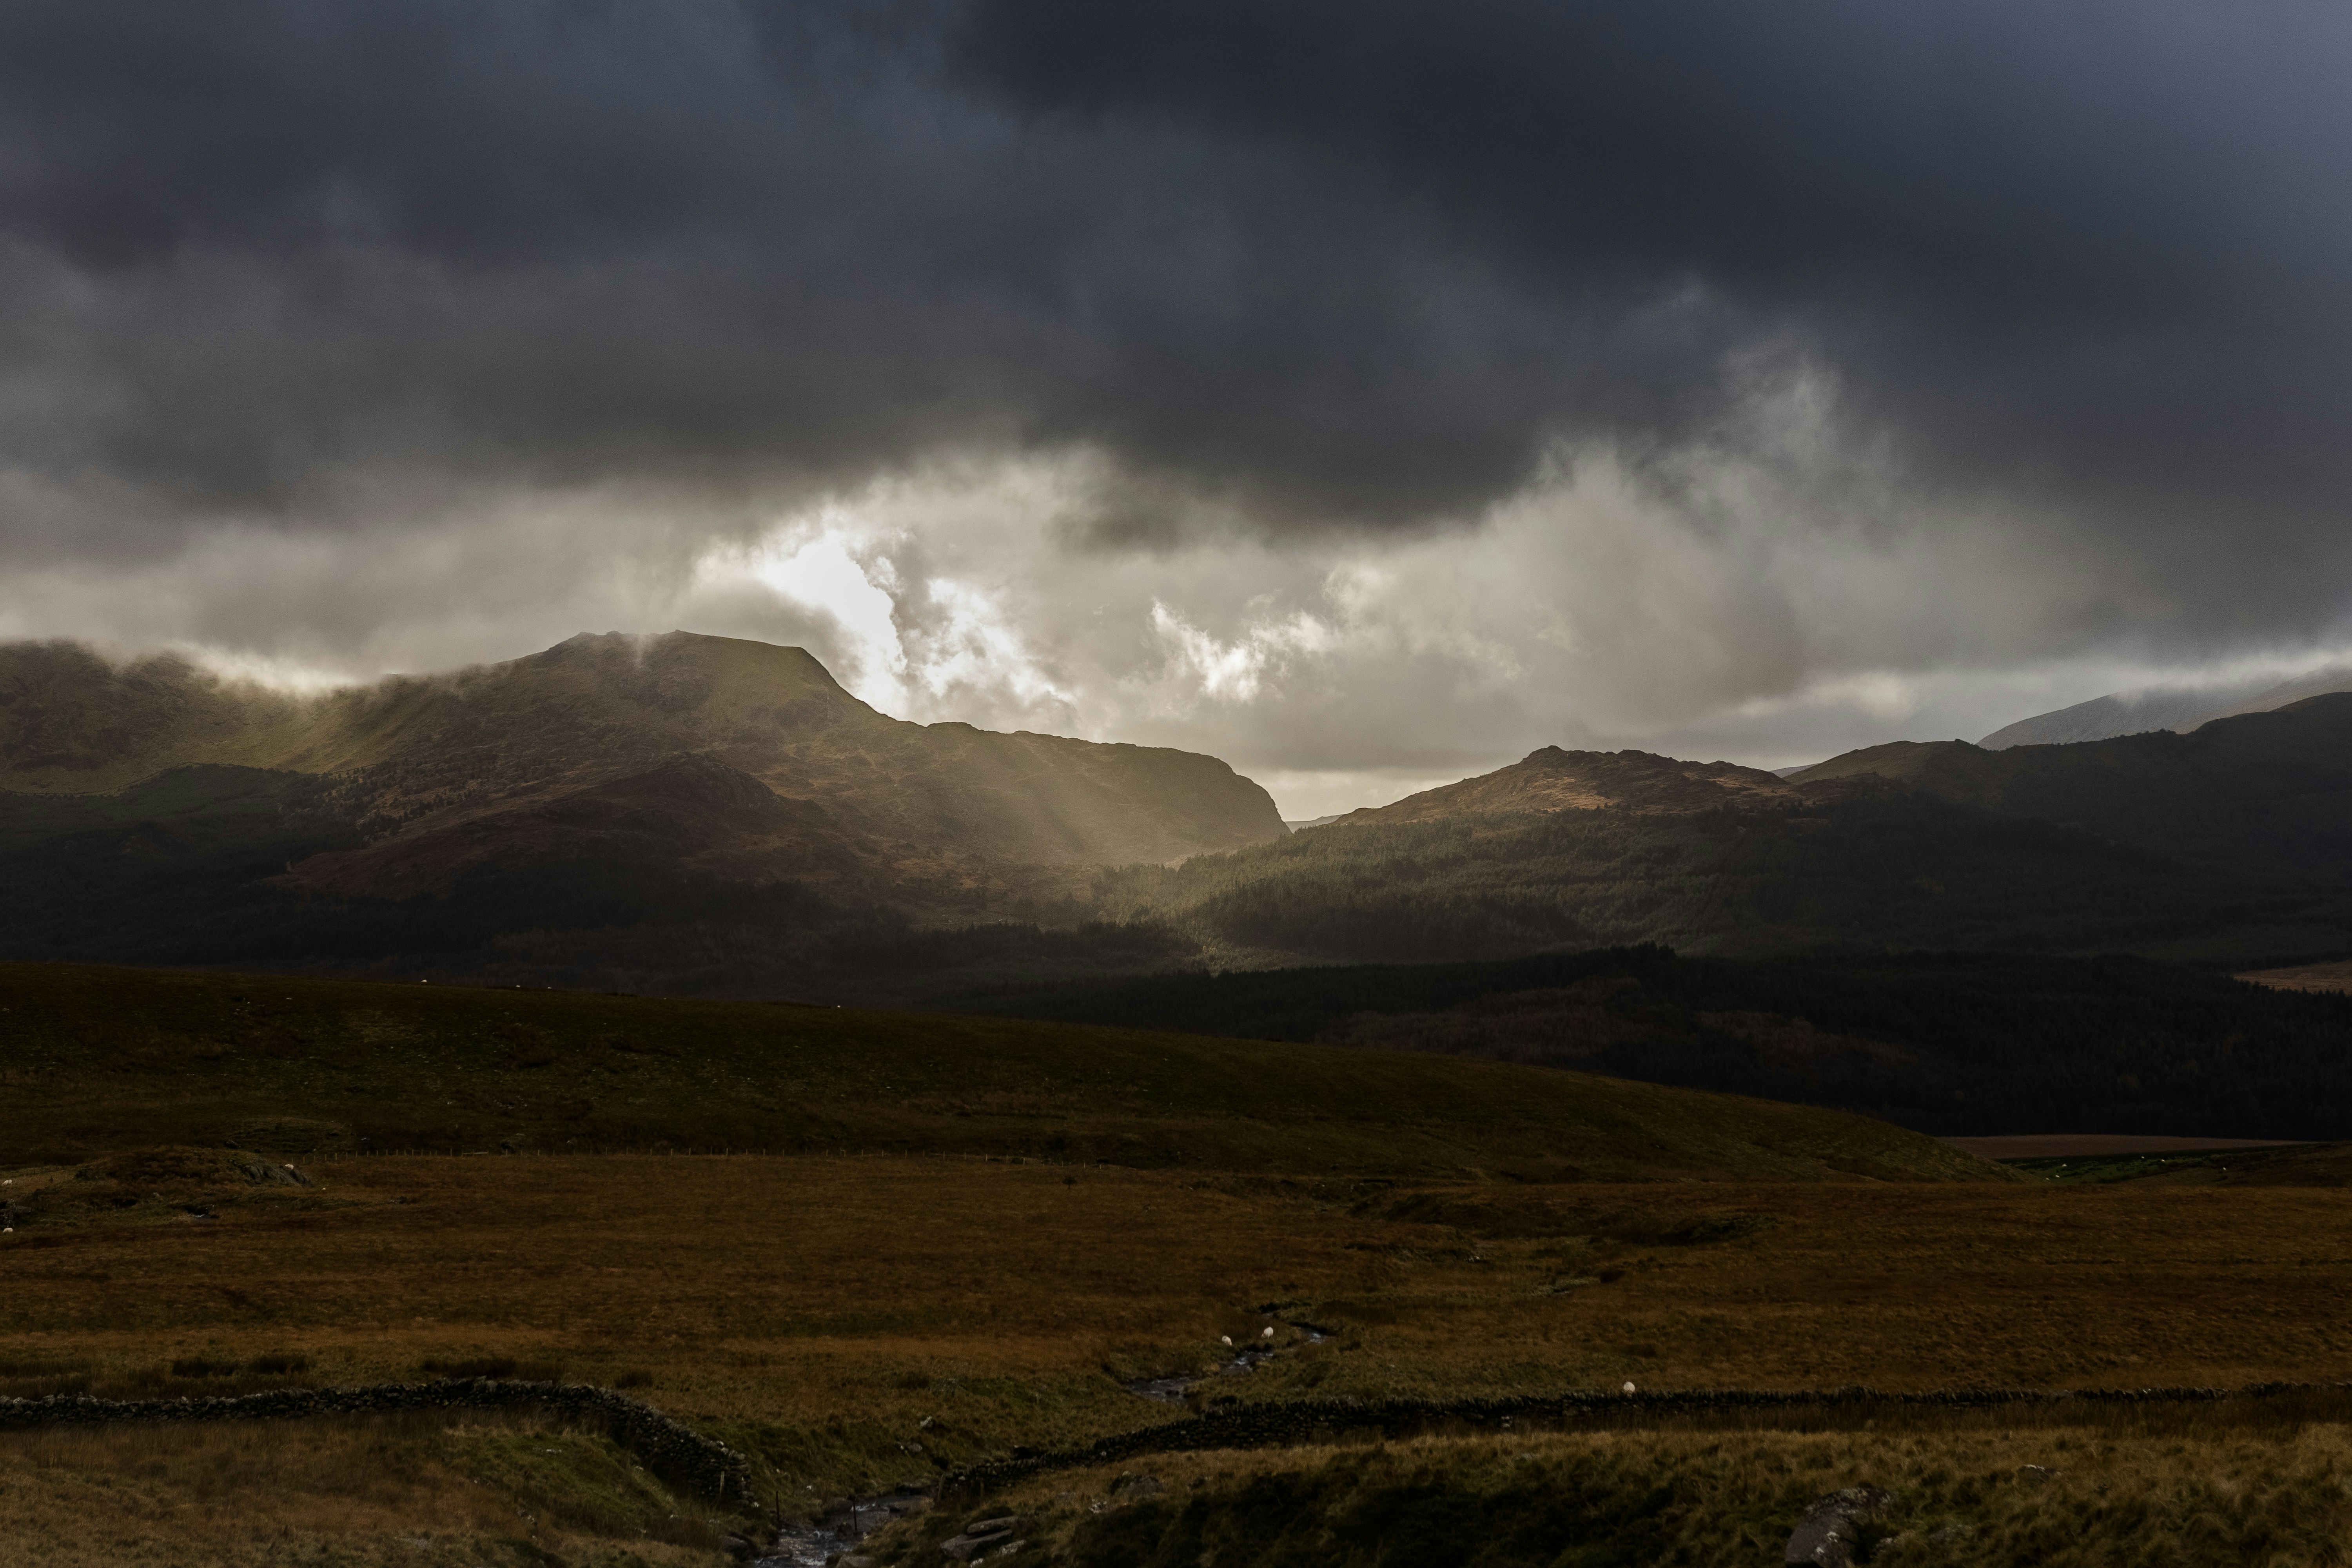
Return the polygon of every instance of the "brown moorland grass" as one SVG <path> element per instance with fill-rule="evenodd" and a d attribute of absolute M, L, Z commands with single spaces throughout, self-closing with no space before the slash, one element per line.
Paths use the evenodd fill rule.
<path fill-rule="evenodd" d="M 2011 1180 L 2009 1172 L 1919 1134 L 1840 1112 L 1522 1066 L 1412 1054 L 942 1015 L 0 963 L 0 1163 L 72 1163 L 139 1145 L 236 1146 L 281 1158 L 337 1152 L 646 1150 L 992 1153 L 1148 1167 L 1437 1175 L 1486 1172 L 1540 1180 Z"/>
<path fill-rule="evenodd" d="M 2141 1411 L 2112 1421 L 2017 1426 L 1994 1424 L 1872 1433 L 1613 1431 L 1413 1440 L 1370 1447 L 1156 1456 L 1114 1468 L 1059 1472 L 981 1502 L 900 1525 L 869 1544 L 873 1560 L 894 1566 L 940 1562 L 940 1541 L 982 1517 L 1025 1516 L 1026 1551 L 989 1560 L 1014 1568 L 1372 1568 L 1381 1564 L 1475 1564 L 1476 1568 L 1556 1568 L 1559 1564 L 1779 1564 L 1790 1532 L 1814 1499 L 1848 1486 L 1874 1485 L 1894 1494 L 1885 1514 L 1865 1527 L 1869 1563 L 1933 1568 L 2032 1563 L 2037 1568 L 2206 1568 L 2238 1563 L 2276 1568 L 2335 1568 L 2352 1555 L 2352 1430 L 2338 1421 L 2221 1422 Z"/>
<path fill-rule="evenodd" d="M 356 1158 L 315 1165 L 320 1200 L 367 1194 L 347 1207 L 84 1212 L 0 1238 L 0 1392 L 214 1392 L 224 1374 L 179 1375 L 173 1364 L 234 1365 L 239 1387 L 269 1384 L 260 1358 L 303 1358 L 288 1380 L 346 1384 L 424 1376 L 427 1363 L 530 1363 L 579 1381 L 617 1384 L 758 1455 L 774 1501 L 792 1507 L 930 1476 L 1018 1445 L 1057 1448 L 1171 1414 L 1124 1391 L 1118 1379 L 1203 1367 L 1270 1325 L 1284 1353 L 1252 1375 L 1213 1380 L 1215 1396 L 1446 1395 L 1592 1387 L 2112 1386 L 2352 1379 L 2352 1197 L 2338 1189 L 1786 1184 L 1538 1186 L 1224 1176 L 926 1158 L 602 1157 Z"/>
<path fill-rule="evenodd" d="M 16 1568 L 262 1568 L 294 1563 L 381 1568 L 546 1568 L 556 1563 L 650 1568 L 721 1562 L 722 1526 L 696 1503 L 673 1496 L 603 1436 L 564 1426 L 478 1415 L 456 1422 L 421 1417 L 58 1430 L 0 1436 L 0 1561 Z"/>
<path fill-rule="evenodd" d="M 2352 961 L 2333 961 L 2325 963 L 2241 973 L 2233 978 L 2277 989 L 2329 993 L 2352 992 Z"/>

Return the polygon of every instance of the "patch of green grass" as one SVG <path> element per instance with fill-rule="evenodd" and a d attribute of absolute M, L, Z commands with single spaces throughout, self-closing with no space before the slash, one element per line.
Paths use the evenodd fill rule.
<path fill-rule="evenodd" d="M 594 1536 L 642 1535 L 676 1545 L 709 1550 L 719 1548 L 723 1532 L 716 1521 L 674 1497 L 630 1452 L 601 1434 L 565 1430 L 536 1430 L 501 1425 L 456 1427 L 446 1436 L 444 1452 L 449 1464 L 474 1481 L 513 1496 L 532 1521 L 566 1532 Z"/>
<path fill-rule="evenodd" d="M 1098 1026 L 814 1007 L 53 965 L 0 964 L 0 1090 L 10 1109 L 0 1132 L 0 1163 L 65 1162 L 135 1144 L 231 1145 L 291 1158 L 306 1152 L 591 1152 L 625 1150 L 972 1153 L 1076 1163 L 1355 1173 L 1478 1173 L 1522 1180 L 2002 1180 L 2000 1168 L 1890 1125 L 1838 1112 L 1521 1066 L 1330 1047 L 1206 1038 Z"/>

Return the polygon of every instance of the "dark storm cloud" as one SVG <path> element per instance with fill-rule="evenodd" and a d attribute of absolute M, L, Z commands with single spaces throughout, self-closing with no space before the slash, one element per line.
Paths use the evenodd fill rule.
<path fill-rule="evenodd" d="M 1263 513 L 1410 516 L 1485 492 L 1523 468 L 1534 438 L 1523 410 L 1591 353 L 1544 306 L 1497 289 L 1368 184 L 1303 172 L 1295 159 L 1155 128 L 1036 129 L 995 97 L 936 68 L 952 18 L 942 8 L 247 4 L 210 6 L 19 5 L 0 17 L 0 213 L 6 222 L 11 379 L 29 414 L 5 434 L 23 464 L 113 476 L 194 508 L 297 507 L 308 484 L 358 466 L 510 469 L 541 481 L 671 473 L 708 485 L 847 477 L 942 446 L 1104 440 L 1133 460 L 1120 492 L 1149 532 L 1151 496 L 1199 490 Z"/>
<path fill-rule="evenodd" d="M 0 459 L 26 496 L 0 522 L 18 551 L 133 549 L 209 515 L 325 517 L 335 484 L 672 482 L 719 499 L 843 482 L 940 450 L 1097 444 L 1120 464 L 1087 523 L 1104 540 L 1164 538 L 1203 509 L 1271 530 L 1462 519 L 1520 484 L 1553 442 L 1604 441 L 1636 463 L 1728 441 L 1758 366 L 1801 363 L 1834 374 L 1845 436 L 1920 493 L 2016 504 L 2058 531 L 2126 550 L 2215 625 L 2333 610 L 2333 588 L 2216 533 L 2292 552 L 2334 539 L 2352 491 L 2346 283 L 2352 15 L 2328 6 L 1685 0 L 1633 5 L 1023 0 L 838 5 L 508 3 L 22 0 L 0 11 Z"/>
<path fill-rule="evenodd" d="M 1796 334 L 1930 474 L 1960 484 L 2014 485 L 2098 509 L 2145 508 L 2147 522 L 2211 523 L 2273 509 L 2276 523 L 2338 522 L 2352 488 L 2345 288 L 2352 274 L 2352 213 L 2339 184 L 2352 144 L 2352 13 L 2320 5 L 1886 4 L 1880 0 L 1444 6 L 1289 0 L 1155 0 L 1108 8 L 1059 0 L 1006 0 L 975 13 L 961 43 L 967 65 L 1018 98 L 1080 124 L 1155 115 L 1309 152 L 1335 168 L 1366 172 L 1507 274 L 1516 289 L 1560 308 L 1618 310 L 1685 279 L 1718 305 L 1709 347 L 1774 328 Z M 1558 395 L 1531 422 L 1575 418 L 1577 399 Z"/>

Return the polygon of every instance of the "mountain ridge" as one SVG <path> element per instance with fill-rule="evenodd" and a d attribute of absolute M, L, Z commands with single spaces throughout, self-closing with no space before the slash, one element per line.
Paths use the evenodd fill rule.
<path fill-rule="evenodd" d="M 113 666 L 70 644 L 0 647 L 0 789 L 28 795 L 110 794 L 176 767 L 230 765 L 324 777 L 369 846 L 291 872 L 304 887 L 365 896 L 448 886 L 449 872 L 515 851 L 487 849 L 485 824 L 500 823 L 546 847 L 587 831 L 588 820 L 675 809 L 698 863 L 748 875 L 822 879 L 854 869 L 950 893 L 995 867 L 1077 867 L 1169 859 L 1277 838 L 1286 833 L 1270 795 L 1217 759 L 1172 750 L 889 719 L 849 693 L 806 650 L 677 632 L 654 637 L 586 633 L 519 659 L 426 677 L 400 676 L 304 699 L 226 681 L 169 656 Z M 771 808 L 743 784 L 804 809 Z M 728 845 L 762 847 L 730 862 Z"/>
<path fill-rule="evenodd" d="M 2110 694 L 2015 721 L 1984 736 L 1976 744 L 1989 751 L 2019 745 L 2083 742 L 2163 730 L 2186 733 L 2217 719 L 2275 710 L 2311 697 L 2352 689 L 2352 666 L 2331 665 L 2276 682 L 2263 679 L 2212 687 L 2153 687 Z"/>
<path fill-rule="evenodd" d="M 2318 863 L 2352 863 L 2352 692 L 2303 698 L 2277 709 L 2210 720 L 2186 733 L 2162 730 L 2100 741 L 1987 750 L 1963 742 L 1891 742 L 1844 754 L 1793 774 L 1790 782 L 1804 792 L 1872 776 L 1938 799 L 2009 816 L 2086 828 L 2112 839 L 2173 855 L 2300 874 Z"/>
<path fill-rule="evenodd" d="M 1424 822 L 1458 815 L 1614 809 L 1656 814 L 1675 814 L 1787 797 L 1794 793 L 1774 773 L 1724 762 L 1692 763 L 1633 750 L 1613 752 L 1573 752 L 1548 745 L 1505 768 L 1415 794 L 1384 806 L 1360 809 L 1332 820 L 1345 824 Z"/>
<path fill-rule="evenodd" d="M 1956 742 L 1867 747 L 1784 777 L 1736 764 L 1542 747 L 1509 765 L 1294 835 L 1262 791 L 1212 757 L 888 719 L 859 702 L 803 653 L 725 639 L 604 635 L 450 678 L 409 678 L 311 703 L 268 695 L 246 723 L 215 683 L 176 692 L 171 666 L 134 667 L 113 691 L 89 682 L 16 683 L 0 651 L 0 781 L 100 777 L 109 766 L 229 754 L 337 773 L 188 760 L 117 795 L 0 793 L 0 871 L 23 891 L 0 919 L 0 951 L 35 957 L 294 965 L 362 973 L 701 994 L 892 1000 L 1013 981 L 1169 968 L 1491 959 L 1586 946 L 1662 942 L 1693 952 L 1758 954 L 1834 947 L 2169 955 L 2242 967 L 2325 959 L 2352 949 L 2352 693 L 2171 732 L 1994 752 Z M 66 658 L 37 648 L 16 668 Z"/>

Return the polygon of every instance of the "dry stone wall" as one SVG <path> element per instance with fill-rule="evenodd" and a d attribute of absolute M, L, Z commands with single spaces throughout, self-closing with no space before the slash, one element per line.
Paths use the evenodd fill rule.
<path fill-rule="evenodd" d="M 1778 1411 L 1838 1414 L 1853 1420 L 1877 1408 L 1986 1409 L 2011 1406 L 2173 1405 L 2296 1396 L 2345 1396 L 2352 1385 L 2273 1383 L 2237 1388 L 2174 1387 L 2061 1392 L 1986 1389 L 1897 1394 L 1860 1387 L 1811 1391 L 1710 1390 L 1618 1394 L 1587 1393 L 1444 1400 L 1401 1398 L 1382 1400 L 1317 1399 L 1237 1405 L 1108 1436 L 1085 1447 L 1041 1454 L 1016 1450 L 1010 1458 L 981 1462 L 942 1479 L 941 1494 L 982 1494 L 1043 1471 L 1113 1463 L 1151 1453 L 1262 1447 L 1322 1441 L 1369 1432 L 1388 1439 L 1456 1429 L 1496 1432 L 1610 1417 L 1642 1417 Z"/>

